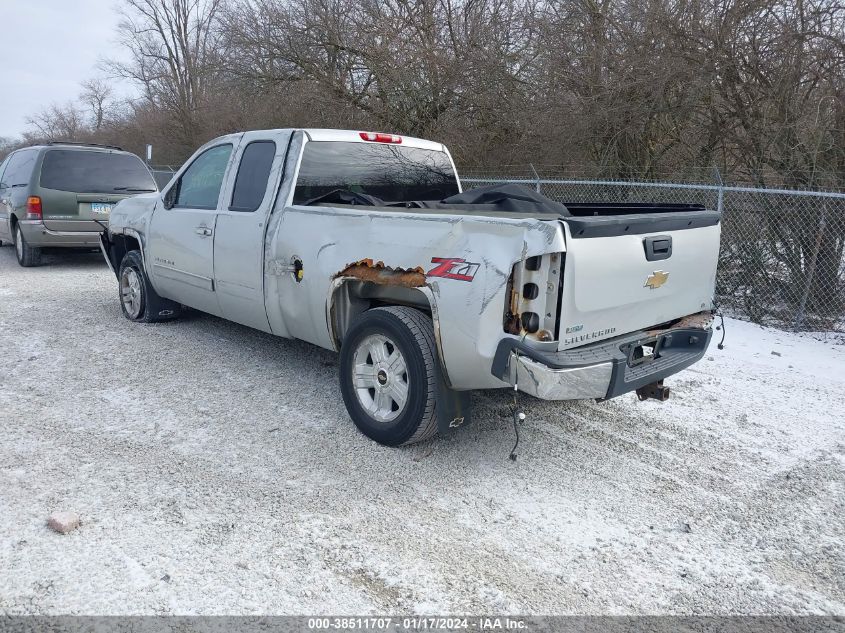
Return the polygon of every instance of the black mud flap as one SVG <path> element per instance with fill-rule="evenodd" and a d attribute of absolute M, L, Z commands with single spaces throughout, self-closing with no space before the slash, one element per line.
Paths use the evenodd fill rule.
<path fill-rule="evenodd" d="M 109 237 L 107 229 L 101 232 L 99 237 L 100 249 L 109 268 L 116 278 L 119 274 L 111 260 L 112 243 Z"/>
<path fill-rule="evenodd" d="M 471 391 L 456 391 L 447 386 L 438 366 L 436 370 L 437 380 L 437 400 L 438 432 L 442 437 L 461 427 L 465 426 L 471 422 Z"/>

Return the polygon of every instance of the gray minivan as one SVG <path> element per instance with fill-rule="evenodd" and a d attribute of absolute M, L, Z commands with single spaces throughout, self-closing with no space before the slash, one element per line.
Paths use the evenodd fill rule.
<path fill-rule="evenodd" d="M 118 147 L 78 143 L 58 142 L 17 150 L 9 155 L 0 166 L 0 240 L 14 243 L 19 264 L 24 267 L 39 265 L 43 247 L 99 248 L 98 236 L 107 225 L 111 209 L 121 199 L 140 193 L 157 191 L 157 186 L 149 170 L 139 157 Z"/>

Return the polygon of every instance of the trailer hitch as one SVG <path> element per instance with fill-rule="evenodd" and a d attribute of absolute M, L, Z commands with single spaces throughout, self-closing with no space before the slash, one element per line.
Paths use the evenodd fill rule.
<path fill-rule="evenodd" d="M 670 392 L 670 388 L 663 385 L 663 379 L 636 389 L 636 393 L 640 401 L 644 401 L 651 398 L 661 401 L 665 401 L 669 398 Z"/>

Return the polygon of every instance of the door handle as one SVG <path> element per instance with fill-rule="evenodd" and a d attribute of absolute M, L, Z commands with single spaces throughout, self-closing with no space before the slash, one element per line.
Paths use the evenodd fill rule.
<path fill-rule="evenodd" d="M 213 230 L 211 228 L 204 226 L 200 226 L 195 228 L 195 232 L 199 235 L 204 236 L 210 236 L 213 234 Z"/>
<path fill-rule="evenodd" d="M 668 259 L 672 256 L 672 237 L 668 235 L 658 235 L 660 236 L 647 237 L 643 239 L 643 243 L 645 254 L 647 261 L 656 261 Z"/>

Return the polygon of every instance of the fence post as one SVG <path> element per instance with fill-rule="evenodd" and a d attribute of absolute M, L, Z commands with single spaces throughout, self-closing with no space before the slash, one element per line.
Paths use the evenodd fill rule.
<path fill-rule="evenodd" d="M 535 183 L 535 188 L 537 193 L 542 193 L 541 190 L 540 176 L 534 167 L 532 163 L 528 163 L 534 175 L 536 184 Z"/>
<path fill-rule="evenodd" d="M 793 327 L 794 331 L 798 331 L 803 324 L 807 304 L 813 281 L 817 260 L 821 245 L 826 224 L 825 214 L 827 205 L 823 201 L 821 215 L 819 221 L 818 230 L 811 258 L 808 267 L 807 278 Z"/>
<path fill-rule="evenodd" d="M 713 170 L 714 174 L 714 178 L 718 187 L 717 192 L 717 211 L 721 214 L 723 214 L 724 196 L 724 183 L 721 177 L 718 167 L 714 165 Z"/>

